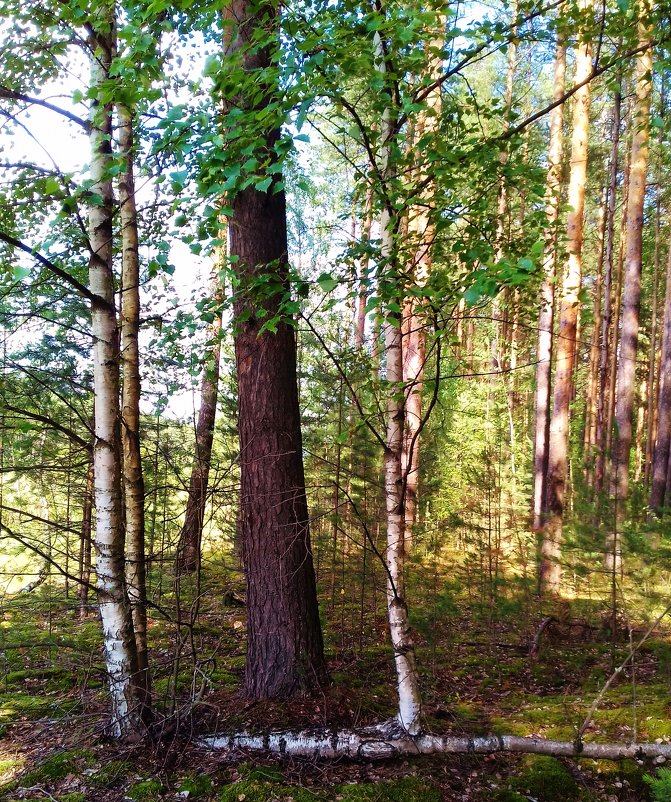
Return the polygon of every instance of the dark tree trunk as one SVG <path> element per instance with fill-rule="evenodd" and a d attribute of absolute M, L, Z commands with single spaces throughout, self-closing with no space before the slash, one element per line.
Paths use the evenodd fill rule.
<path fill-rule="evenodd" d="M 323 672 L 323 650 L 309 533 L 297 388 L 295 331 L 288 322 L 280 322 L 276 332 L 261 331 L 264 319 L 258 315 L 259 306 L 239 295 L 234 308 L 238 320 L 235 347 L 238 382 L 241 486 L 241 532 L 247 585 L 248 635 L 245 693 L 252 698 L 284 697 L 317 686 Z M 275 271 L 280 282 L 286 284 L 287 243 L 284 192 L 266 194 L 251 188 L 240 193 L 235 200 L 230 236 L 232 256 L 239 256 L 240 280 L 249 287 L 255 276 Z M 264 300 L 263 307 L 270 315 L 278 312 L 279 296 Z"/>
<path fill-rule="evenodd" d="M 277 184 L 281 177 L 276 173 L 266 193 L 251 186 L 238 192 L 232 201 L 233 211 L 229 232 L 231 258 L 239 274 L 235 303 L 235 349 L 238 385 L 241 490 L 240 501 L 240 529 L 247 586 L 248 636 L 244 693 L 253 699 L 280 698 L 317 687 L 324 674 L 323 646 L 310 541 L 298 398 L 295 330 L 287 316 L 281 314 L 281 301 L 288 288 L 286 210 L 285 193 Z M 242 52 L 242 68 L 256 76 L 253 98 L 246 98 L 242 87 L 236 103 L 257 112 L 271 103 L 273 86 L 265 71 L 271 67 L 271 50 L 250 45 L 256 28 L 268 31 L 277 16 L 274 3 L 254 5 L 246 0 L 235 4 L 226 12 L 245 22 L 232 29 L 226 50 Z M 279 129 L 269 128 L 259 149 L 259 164 L 272 159 L 272 150 L 279 138 Z M 275 318 L 274 325 L 264 330 L 264 323 Z M 258 93 L 264 82 L 268 89 Z M 261 275 L 268 281 L 256 282 Z"/>
<path fill-rule="evenodd" d="M 212 344 L 208 351 L 201 383 L 201 402 L 196 425 L 195 440 L 195 454 L 190 481 L 187 505 L 184 522 L 180 534 L 177 559 L 177 569 L 180 574 L 199 571 L 201 559 L 201 544 L 208 490 L 218 393 L 221 346 L 220 334 L 221 328 L 221 317 L 218 313 L 210 328 Z M 213 271 L 212 296 L 216 298 L 219 292 L 218 268 Z"/>

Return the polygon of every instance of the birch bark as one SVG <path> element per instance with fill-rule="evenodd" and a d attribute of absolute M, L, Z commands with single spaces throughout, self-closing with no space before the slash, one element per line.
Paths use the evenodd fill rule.
<path fill-rule="evenodd" d="M 111 173 L 112 108 L 110 103 L 95 99 L 106 95 L 115 48 L 115 27 L 112 10 L 101 14 L 90 34 L 92 106 L 90 135 L 92 192 L 94 199 L 89 208 L 88 222 L 91 253 L 89 268 L 89 286 L 96 299 L 92 303 L 92 318 L 95 416 L 94 473 L 96 520 L 95 534 L 97 591 L 103 630 L 105 656 L 112 706 L 109 729 L 111 736 L 124 740 L 137 740 L 143 733 L 144 700 L 141 686 L 138 682 L 138 664 L 131 609 L 126 588 L 122 497 L 121 492 L 121 418 L 119 400 L 120 347 L 115 306 L 112 256 L 114 206 Z"/>

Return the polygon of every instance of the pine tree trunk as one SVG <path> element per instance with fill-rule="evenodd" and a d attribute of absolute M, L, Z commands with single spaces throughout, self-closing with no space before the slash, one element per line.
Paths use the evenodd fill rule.
<path fill-rule="evenodd" d="M 298 399 L 296 334 L 291 320 L 279 310 L 288 283 L 286 204 L 279 174 L 275 174 L 266 193 L 251 187 L 238 191 L 232 200 L 233 212 L 230 228 L 230 254 L 236 267 L 239 284 L 234 302 L 235 326 L 235 351 L 238 385 L 238 426 L 240 449 L 240 523 L 243 559 L 247 582 L 248 628 L 244 694 L 254 699 L 279 698 L 318 687 L 324 676 L 324 658 L 311 547 L 302 453 L 302 442 Z M 238 95 L 237 104 L 257 113 L 271 103 L 273 87 L 263 72 L 271 67 L 271 50 L 254 44 L 255 31 L 278 25 L 275 3 L 240 0 L 225 10 L 232 25 L 227 50 L 236 50 L 249 77 L 258 76 L 254 96 Z M 265 132 L 258 154 L 260 164 L 270 159 L 281 132 L 274 127 Z M 254 283 L 262 275 L 281 288 L 273 293 L 259 291 Z M 263 323 L 279 315 L 276 331 L 265 330 Z"/>
<path fill-rule="evenodd" d="M 134 174 L 134 116 L 128 107 L 119 104 L 117 108 L 119 123 L 119 145 L 124 164 L 119 180 L 119 201 L 122 253 L 121 336 L 121 353 L 123 374 L 121 424 L 123 455 L 123 495 L 125 507 L 126 577 L 137 649 L 138 671 L 138 684 L 144 686 L 147 706 L 150 699 L 150 681 L 147 640 L 146 575 L 145 550 L 144 487 L 140 442 L 140 400 L 141 390 L 139 349 L 140 303 L 140 261 Z"/>
<path fill-rule="evenodd" d="M 603 286 L 603 272 L 604 249 L 606 218 L 605 209 L 606 193 L 604 188 L 599 206 L 597 269 L 597 278 L 594 293 L 594 319 L 590 344 L 590 351 L 587 396 L 585 410 L 585 422 L 583 446 L 583 457 L 585 465 L 585 481 L 588 488 L 593 489 L 594 483 L 595 452 L 597 429 L 598 409 L 600 339 L 600 326 Z"/>
<path fill-rule="evenodd" d="M 541 559 L 539 575 L 541 592 L 559 593 L 561 577 L 561 550 L 570 430 L 570 406 L 573 384 L 575 349 L 580 301 L 584 203 L 587 162 L 590 97 L 590 83 L 586 83 L 574 94 L 571 164 L 568 193 L 569 212 L 567 226 L 568 263 L 562 281 L 558 339 L 556 351 L 555 383 L 549 442 L 547 481 L 547 520 L 544 526 L 541 547 Z M 592 69 L 590 43 L 584 42 L 578 48 L 575 55 L 575 83 L 580 84 L 586 81 Z M 591 8 L 591 0 L 585 0 L 580 5 L 587 13 Z"/>
<path fill-rule="evenodd" d="M 217 312 L 216 317 L 209 327 L 209 337 L 212 343 L 207 349 L 200 390 L 200 404 L 195 434 L 195 452 L 190 479 L 186 512 L 179 538 L 177 558 L 177 570 L 179 574 L 197 572 L 200 568 L 202 553 L 201 543 L 207 499 L 217 405 L 221 350 L 221 314 Z M 219 264 L 212 270 L 211 287 L 211 298 L 218 299 L 220 295 Z M 225 233 L 222 229 L 219 236 L 225 238 Z"/>
<path fill-rule="evenodd" d="M 612 128 L 612 141 L 610 157 L 608 194 L 607 195 L 605 249 L 603 285 L 603 304 L 601 318 L 598 405 L 597 413 L 596 456 L 594 479 L 594 490 L 597 497 L 603 492 L 607 452 L 606 447 L 609 416 L 608 412 L 609 406 L 607 393 L 609 382 L 609 363 L 613 309 L 613 277 L 618 163 L 621 105 L 622 98 L 619 83 L 613 103 Z"/>
<path fill-rule="evenodd" d="M 618 560 L 619 549 L 617 532 L 624 520 L 629 487 L 629 466 L 632 441 L 632 422 L 636 383 L 636 363 L 638 339 L 641 285 L 643 217 L 648 157 L 649 124 L 652 81 L 652 51 L 650 46 L 636 57 L 636 96 L 633 112 L 633 134 L 631 150 L 627 216 L 626 245 L 619 361 L 617 372 L 617 399 L 615 415 L 616 425 L 613 452 L 613 468 L 611 474 L 611 495 L 615 500 L 617 511 L 616 525 L 606 538 L 606 568 L 613 568 L 612 559 Z M 640 9 L 642 17 L 638 27 L 641 46 L 650 42 L 650 30 L 645 14 L 650 11 L 647 3 L 642 3 Z"/>
<path fill-rule="evenodd" d="M 113 251 L 113 195 L 110 169 L 112 165 L 111 135 L 112 131 L 112 108 L 107 103 L 93 103 L 90 135 L 92 192 L 99 200 L 90 206 L 88 223 L 91 252 L 89 271 L 90 290 L 97 298 L 92 304 L 95 428 L 94 460 L 96 527 L 95 533 L 97 590 L 102 625 L 106 667 L 112 704 L 110 735 L 122 740 L 136 740 L 143 735 L 144 697 L 142 685 L 138 681 L 138 663 L 131 609 L 126 588 L 122 494 L 121 489 L 121 418 L 119 400 L 119 367 L 121 359 L 115 305 L 112 261 Z M 91 35 L 92 95 L 108 94 L 109 70 L 115 51 L 114 21 L 111 17 L 98 19 Z"/>
<path fill-rule="evenodd" d="M 541 531 L 543 524 L 546 476 L 547 472 L 550 411 L 551 368 L 553 345 L 554 288 L 555 284 L 557 241 L 557 223 L 560 203 L 563 148 L 563 103 L 559 103 L 550 114 L 550 138 L 548 154 L 548 172 L 546 194 L 546 214 L 547 220 L 543 266 L 543 279 L 538 331 L 535 401 L 533 508 L 533 531 Z M 554 68 L 554 89 L 553 100 L 558 101 L 565 92 L 566 56 L 565 42 L 560 38 L 557 43 Z"/>
<path fill-rule="evenodd" d="M 667 267 L 664 318 L 661 351 L 661 359 L 657 416 L 657 437 L 653 456 L 652 475 L 652 481 L 649 506 L 654 515 L 660 516 L 664 506 L 670 499 L 665 499 L 670 454 L 671 436 L 671 246 L 669 252 Z"/>
<path fill-rule="evenodd" d="M 403 376 L 406 398 L 401 465 L 405 485 L 404 512 L 404 535 L 406 555 L 411 548 L 414 528 L 417 518 L 419 483 L 420 449 L 420 431 L 422 423 L 422 396 L 426 355 L 426 320 L 421 304 L 415 297 L 406 301 L 403 325 Z M 425 191 L 417 204 L 410 209 L 408 223 L 408 239 L 410 243 L 412 263 L 410 269 L 414 283 L 418 287 L 424 287 L 431 272 L 433 242 L 435 235 L 433 200 L 430 192 Z M 441 90 L 437 87 L 425 99 L 426 108 L 419 113 L 416 124 L 415 137 L 417 141 L 428 135 L 435 134 L 440 121 L 441 107 Z M 438 15 L 436 30 L 427 44 L 430 55 L 427 72 L 432 81 L 439 75 L 442 68 L 442 51 L 446 21 L 444 16 Z M 420 184 L 427 178 L 427 166 L 421 163 L 415 177 Z"/>

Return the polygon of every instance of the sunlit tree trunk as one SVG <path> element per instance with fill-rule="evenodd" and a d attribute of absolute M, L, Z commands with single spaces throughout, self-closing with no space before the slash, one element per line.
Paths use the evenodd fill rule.
<path fill-rule="evenodd" d="M 147 634 L 144 485 L 140 447 L 140 399 L 141 389 L 139 348 L 140 306 L 140 271 L 139 244 L 134 173 L 134 117 L 130 109 L 120 104 L 117 108 L 119 127 L 119 145 L 123 166 L 119 179 L 119 213 L 121 228 L 122 266 L 122 286 L 120 315 L 121 333 L 121 364 L 123 373 L 121 423 L 123 455 L 123 495 L 125 507 L 126 576 L 137 649 L 138 671 L 138 684 L 144 686 L 148 704 L 150 692 Z"/>
<path fill-rule="evenodd" d="M 538 330 L 535 401 L 533 505 L 533 530 L 538 531 L 542 528 L 543 520 L 549 437 L 552 342 L 557 243 L 557 225 L 561 188 L 561 171 L 563 151 L 563 103 L 559 103 L 550 113 L 550 137 L 548 155 L 548 172 L 546 194 L 546 212 L 547 220 L 543 266 L 543 279 Z M 566 46 L 561 37 L 557 43 L 554 67 L 554 90 L 553 101 L 557 101 L 563 96 L 565 89 L 566 59 Z"/>
<path fill-rule="evenodd" d="M 123 740 L 135 740 L 143 734 L 144 696 L 142 684 L 138 682 L 138 660 L 130 604 L 126 587 L 122 496 L 121 489 L 121 417 L 119 399 L 119 383 L 120 349 L 115 306 L 112 258 L 113 229 L 112 152 L 112 109 L 109 103 L 94 98 L 109 96 L 110 67 L 115 51 L 114 21 L 110 12 L 106 17 L 101 13 L 90 36 L 93 101 L 90 132 L 92 193 L 97 199 L 89 208 L 88 224 L 91 253 L 89 268 L 89 285 L 97 300 L 92 302 L 92 317 L 95 417 L 94 469 L 96 520 L 95 546 L 96 554 L 97 592 L 102 623 L 106 666 L 112 704 L 110 735 Z"/>
<path fill-rule="evenodd" d="M 650 46 L 636 57 L 635 91 L 636 95 L 632 115 L 634 128 L 631 149 L 629 187 L 627 205 L 627 221 L 620 348 L 617 375 L 617 399 L 615 415 L 616 420 L 610 493 L 616 502 L 617 516 L 616 526 L 608 533 L 606 544 L 606 567 L 613 567 L 612 560 L 617 561 L 619 552 L 618 531 L 624 519 L 629 488 L 629 466 L 632 441 L 632 423 L 636 381 L 636 363 L 638 339 L 641 285 L 643 216 L 648 158 L 649 125 L 652 79 L 652 50 Z M 639 37 L 642 46 L 650 42 L 650 31 L 648 19 L 650 8 L 646 2 L 638 6 L 642 16 L 639 25 Z"/>
<path fill-rule="evenodd" d="M 426 355 L 426 317 L 422 311 L 422 304 L 414 297 L 405 302 L 403 326 L 403 376 L 406 398 L 401 465 L 405 484 L 404 535 L 406 553 L 411 548 L 413 532 L 417 517 L 419 481 L 420 451 L 420 430 L 422 418 L 422 396 Z M 420 288 L 425 285 L 431 272 L 433 244 L 435 232 L 433 201 L 430 192 L 424 192 L 420 202 L 409 210 L 408 237 L 411 249 L 411 263 L 410 270 L 415 285 Z M 434 135 L 440 122 L 441 100 L 440 88 L 436 88 L 425 98 L 425 108 L 418 116 L 415 132 L 415 142 L 421 144 L 423 137 Z M 437 19 L 437 28 L 427 45 L 429 58 L 426 76 L 434 80 L 442 68 L 442 50 L 444 42 L 445 18 L 439 15 Z M 421 146 L 417 155 L 420 165 L 415 178 L 422 183 L 428 171 L 422 161 Z"/>
<path fill-rule="evenodd" d="M 570 429 L 570 405 L 573 379 L 576 335 L 580 301 L 584 205 L 587 162 L 590 97 L 590 87 L 587 79 L 592 69 L 590 44 L 585 42 L 580 44 L 575 53 L 575 84 L 585 84 L 574 94 L 571 163 L 568 193 L 569 214 L 567 224 L 567 242 L 568 260 L 562 280 L 558 338 L 556 350 L 555 380 L 549 442 L 546 499 L 547 503 L 547 519 L 543 528 L 539 577 L 541 592 L 559 593 L 561 577 L 561 550 Z M 580 5 L 587 13 L 591 8 L 591 0 L 585 0 Z"/>

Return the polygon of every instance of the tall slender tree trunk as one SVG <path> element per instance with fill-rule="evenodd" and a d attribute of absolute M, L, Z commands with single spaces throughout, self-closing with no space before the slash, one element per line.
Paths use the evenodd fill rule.
<path fill-rule="evenodd" d="M 620 348 L 617 375 L 617 399 L 615 415 L 616 424 L 611 477 L 611 496 L 615 499 L 618 519 L 606 538 L 606 568 L 613 568 L 612 559 L 618 560 L 619 549 L 617 533 L 624 519 L 629 488 L 629 467 L 632 438 L 632 422 L 636 383 L 636 363 L 638 339 L 641 284 L 643 216 L 648 158 L 649 125 L 652 82 L 652 50 L 650 46 L 636 57 L 635 88 L 635 101 L 633 111 L 633 133 L 631 149 L 627 217 L 626 242 Z M 642 46 L 649 44 L 651 34 L 648 19 L 650 8 L 646 1 L 639 5 L 639 38 Z"/>
<path fill-rule="evenodd" d="M 405 485 L 404 532 L 406 554 L 411 548 L 414 527 L 417 519 L 420 457 L 420 428 L 422 424 L 422 397 L 426 356 L 426 317 L 423 313 L 422 304 L 414 297 L 405 302 L 403 326 L 403 375 L 406 397 L 401 464 Z M 411 271 L 415 285 L 420 288 L 425 285 L 431 272 L 433 244 L 435 232 L 433 201 L 430 192 L 424 192 L 420 202 L 409 211 L 408 236 L 411 243 Z M 416 141 L 420 142 L 423 137 L 435 133 L 440 122 L 441 102 L 441 89 L 436 87 L 425 99 L 426 108 L 418 116 L 415 133 Z M 444 16 L 438 15 L 437 28 L 428 44 L 430 56 L 427 71 L 432 80 L 439 75 L 442 68 L 442 51 L 446 21 Z M 423 163 L 417 171 L 417 179 L 421 182 L 427 177 L 427 168 Z"/>
<path fill-rule="evenodd" d="M 240 447 L 240 522 L 244 567 L 247 580 L 248 633 L 244 693 L 254 699 L 286 697 L 318 686 L 324 675 L 324 658 L 311 547 L 303 465 L 296 362 L 296 333 L 291 321 L 280 309 L 288 285 L 286 202 L 279 175 L 275 173 L 266 192 L 252 186 L 237 192 L 232 200 L 233 214 L 229 228 L 230 250 L 239 284 L 234 302 L 235 324 L 235 350 L 238 385 L 238 427 Z M 271 48 L 257 44 L 258 32 L 277 29 L 277 10 L 275 2 L 252 3 L 248 0 L 236 0 L 225 11 L 230 25 L 226 53 L 236 53 L 250 80 L 256 78 L 254 92 L 245 97 L 243 84 L 235 103 L 256 115 L 272 103 L 273 83 L 267 76 L 273 62 Z M 273 159 L 273 149 L 281 136 L 278 127 L 265 130 L 258 152 L 259 164 Z M 263 294 L 254 288 L 258 277 L 266 276 L 281 289 L 271 294 Z M 280 316 L 275 332 L 264 328 L 264 321 Z"/>
<path fill-rule="evenodd" d="M 95 100 L 99 96 L 108 96 L 109 71 L 115 51 L 115 26 L 111 11 L 106 17 L 102 12 L 90 34 L 93 103 L 90 130 L 92 193 L 100 200 L 90 206 L 88 222 L 90 247 L 89 281 L 91 292 L 97 297 L 92 306 L 95 425 L 94 461 L 96 524 L 95 542 L 96 554 L 97 591 L 103 630 L 106 668 L 109 682 L 112 708 L 109 730 L 112 736 L 124 740 L 135 740 L 143 734 L 144 690 L 138 679 L 138 661 L 130 603 L 126 589 L 122 493 L 121 488 L 121 418 L 119 400 L 119 381 L 120 349 L 115 306 L 112 258 L 113 227 L 112 152 L 112 109 L 110 104 Z"/>
<path fill-rule="evenodd" d="M 150 698 L 150 681 L 147 638 L 144 484 L 140 446 L 140 402 L 141 388 L 139 346 L 140 308 L 140 272 L 139 243 L 134 174 L 134 116 L 130 109 L 121 104 L 117 108 L 119 124 L 119 145 L 124 167 L 119 177 L 119 201 L 122 253 L 121 336 L 121 363 L 123 372 L 121 426 L 123 453 L 123 495 L 125 507 L 126 577 L 137 649 L 138 671 L 138 684 L 144 687 L 147 706 Z"/>
<path fill-rule="evenodd" d="M 644 482 L 649 485 L 651 478 L 655 434 L 656 404 L 660 377 L 657 370 L 659 359 L 658 337 L 660 264 L 661 240 L 661 153 L 663 134 L 660 130 L 658 144 L 661 152 L 657 161 L 655 216 L 654 267 L 652 298 L 650 345 L 648 360 L 648 375 L 646 405 L 646 429 L 644 467 Z"/>
<path fill-rule="evenodd" d="M 567 224 L 567 239 L 568 261 L 562 281 L 558 339 L 556 350 L 555 382 L 550 430 L 547 481 L 547 520 L 543 528 L 539 577 L 541 592 L 559 593 L 561 578 L 561 551 L 570 430 L 570 405 L 573 380 L 576 338 L 580 301 L 583 230 L 583 219 L 587 162 L 590 97 L 590 87 L 587 80 L 592 68 L 590 43 L 584 42 L 577 48 L 575 56 L 575 84 L 585 84 L 574 94 L 571 163 L 568 193 L 569 212 Z M 591 9 L 591 0 L 583 0 L 580 7 L 587 12 Z"/>
<path fill-rule="evenodd" d="M 587 394 L 585 410 L 585 423 L 583 449 L 583 457 L 585 464 L 585 479 L 587 487 L 592 489 L 594 485 L 595 452 L 598 416 L 600 337 L 600 329 L 603 286 L 603 271 L 606 218 L 605 208 L 607 191 L 605 187 L 602 192 L 599 207 L 598 236 L 597 263 L 597 274 L 594 292 L 594 321 L 591 335 Z"/>
<path fill-rule="evenodd" d="M 671 246 L 670 244 L 667 266 L 663 331 L 662 335 L 660 377 L 657 413 L 657 437 L 653 455 L 652 480 L 649 505 L 652 512 L 659 517 L 663 508 L 671 499 L 665 498 L 671 446 Z"/>
<path fill-rule="evenodd" d="M 560 201 L 563 148 L 563 103 L 559 103 L 552 111 L 550 118 L 550 138 L 548 154 L 548 172 L 546 194 L 546 214 L 547 220 L 543 266 L 543 279 L 538 331 L 535 400 L 533 507 L 533 531 L 540 531 L 543 523 L 546 475 L 547 471 L 550 413 L 550 403 L 554 302 L 557 244 L 557 225 Z M 554 67 L 554 87 L 553 102 L 562 99 L 565 89 L 566 61 L 566 48 L 564 40 L 560 37 L 557 42 Z"/>
<path fill-rule="evenodd" d="M 209 336 L 211 343 L 207 349 L 200 390 L 200 403 L 195 434 L 195 451 L 190 480 L 185 517 L 179 537 L 177 560 L 177 572 L 182 573 L 197 572 L 200 568 L 202 553 L 202 537 L 207 499 L 213 445 L 219 382 L 221 350 L 221 313 L 217 312 L 215 317 L 209 328 Z M 216 263 L 212 271 L 210 296 L 216 300 L 221 296 L 219 273 L 220 265 Z M 225 231 L 220 231 L 220 238 L 226 239 Z M 226 249 L 224 245 L 222 250 L 224 254 Z"/>
<path fill-rule="evenodd" d="M 421 725 L 421 694 L 405 595 L 404 569 L 405 565 L 405 502 L 403 460 L 403 438 L 405 418 L 406 396 L 404 392 L 402 324 L 403 289 L 399 273 L 398 239 L 401 222 L 389 199 L 384 197 L 380 220 L 382 271 L 379 281 L 383 305 L 383 331 L 387 389 L 386 408 L 386 428 L 384 458 L 384 484 L 386 511 L 387 542 L 385 558 L 387 569 L 387 609 L 396 670 L 399 702 L 398 722 L 407 733 L 413 735 L 419 732 Z M 391 158 L 392 139 L 395 134 L 394 117 L 391 106 L 393 94 L 387 87 L 389 103 L 384 110 L 381 129 L 380 174 L 387 187 L 392 167 Z M 389 72 L 387 68 L 385 48 L 378 33 L 374 37 L 376 65 L 386 84 Z"/>
<path fill-rule="evenodd" d="M 597 497 L 601 494 L 604 488 L 605 469 L 607 456 L 607 431 L 609 424 L 609 408 L 607 392 L 608 388 L 610 346 L 613 315 L 613 280 L 615 233 L 615 225 L 621 105 L 622 100 L 619 82 L 613 102 L 612 125 L 612 139 L 609 170 L 609 181 L 607 193 L 605 246 L 603 288 L 603 302 L 600 325 L 601 329 L 600 338 L 599 379 L 596 442 L 596 456 L 594 478 L 594 490 Z"/>

